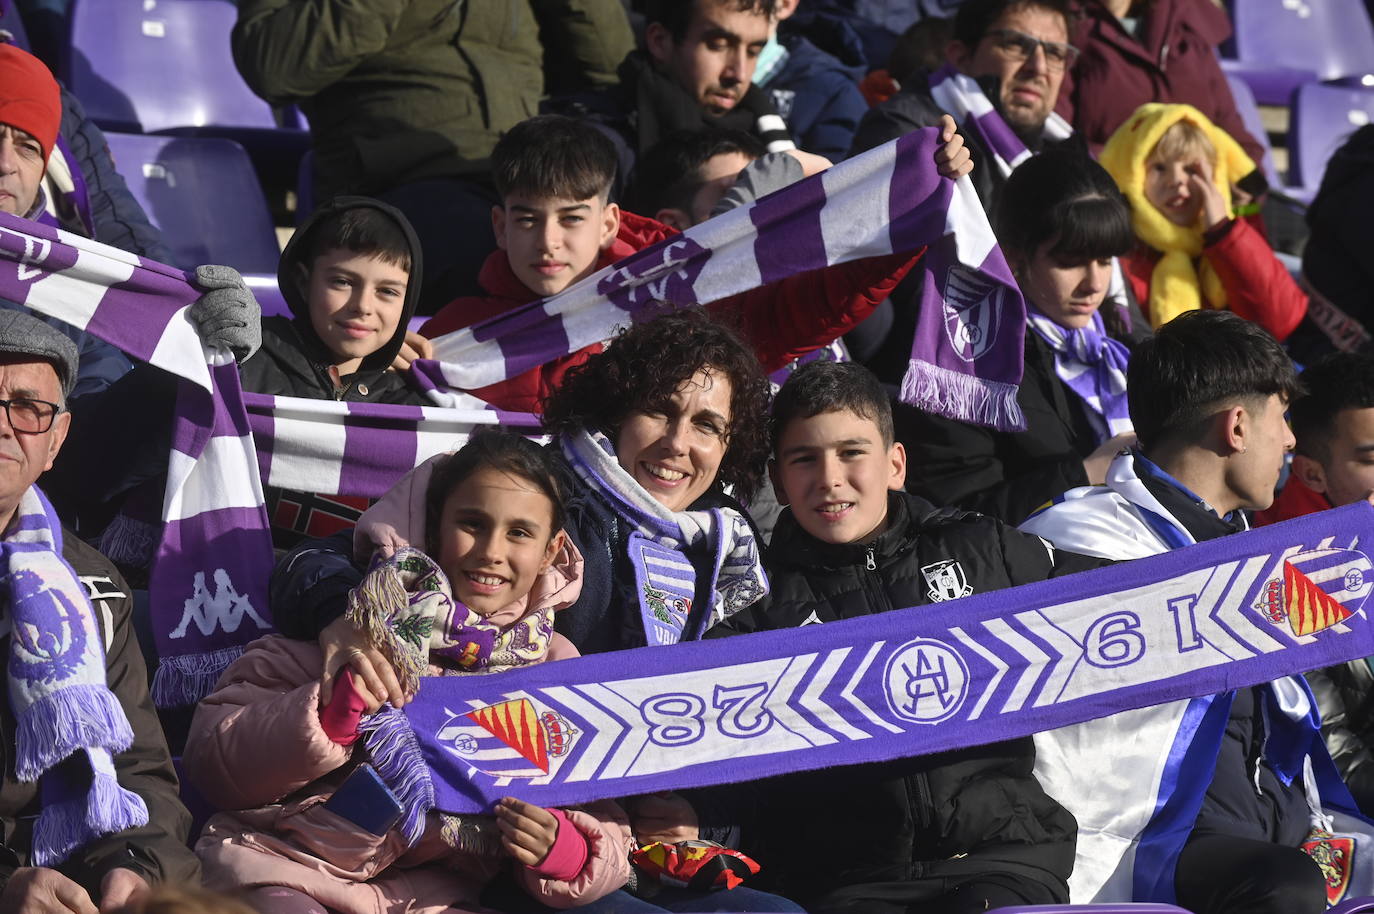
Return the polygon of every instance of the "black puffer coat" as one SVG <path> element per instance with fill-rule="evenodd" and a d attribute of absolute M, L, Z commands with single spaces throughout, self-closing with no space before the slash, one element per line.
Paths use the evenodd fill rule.
<path fill-rule="evenodd" d="M 1045 793 L 1033 776 L 1034 746 L 1030 737 L 886 763 L 794 774 L 768 782 L 757 849 L 774 871 L 778 890 L 813 911 L 864 910 L 881 900 L 901 907 L 936 900 L 965 883 L 1002 885 L 1034 903 L 1066 903 L 1075 848 L 1076 824 L 1071 814 Z M 983 515 L 938 508 L 915 496 L 890 492 L 889 528 L 870 544 L 825 544 L 806 534 L 787 510 L 779 522 L 769 551 L 771 602 L 754 618 L 763 628 L 785 628 L 809 622 L 828 622 L 945 600 L 947 593 L 922 570 L 953 560 L 959 577 L 976 594 L 1099 567 L 1101 560 L 1053 550 L 1039 540 Z"/>

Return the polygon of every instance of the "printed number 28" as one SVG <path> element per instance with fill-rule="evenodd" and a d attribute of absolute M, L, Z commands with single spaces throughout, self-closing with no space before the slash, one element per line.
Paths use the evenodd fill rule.
<path fill-rule="evenodd" d="M 674 747 L 696 743 L 705 733 L 705 701 L 694 693 L 667 693 L 652 697 L 641 706 L 641 714 L 650 728 L 649 739 L 660 745 Z M 768 691 L 768 683 L 753 683 L 734 687 L 716 686 L 711 705 L 720 712 L 715 718 L 717 728 L 724 736 L 740 739 L 754 737 L 767 731 L 776 719 L 761 704 Z"/>

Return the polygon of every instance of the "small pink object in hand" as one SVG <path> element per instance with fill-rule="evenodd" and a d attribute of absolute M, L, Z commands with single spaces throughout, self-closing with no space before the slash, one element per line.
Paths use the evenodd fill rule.
<path fill-rule="evenodd" d="M 332 741 L 340 745 L 347 746 L 352 745 L 358 738 L 358 725 L 365 708 L 365 702 L 355 686 L 352 670 L 346 667 L 340 673 L 329 704 L 320 710 L 320 721 L 323 730 Z"/>

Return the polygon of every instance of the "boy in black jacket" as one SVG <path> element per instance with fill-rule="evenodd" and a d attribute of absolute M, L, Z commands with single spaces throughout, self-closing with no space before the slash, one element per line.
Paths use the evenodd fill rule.
<path fill-rule="evenodd" d="M 1033 776 L 1034 748 L 1030 737 L 892 762 L 788 775 L 769 783 L 757 842 L 782 892 L 814 912 L 853 911 L 868 914 L 958 914 L 1017 904 L 1065 903 L 1077 829 L 1072 815 L 1044 792 Z M 772 478 L 780 502 L 788 506 L 777 524 L 768 557 L 772 599 L 753 619 L 763 629 L 829 622 L 904 607 L 936 603 L 1096 567 L 1101 561 L 1059 551 L 988 516 L 936 507 L 903 491 L 907 458 L 901 444 L 894 442 L 891 409 L 882 385 L 865 367 L 852 363 L 816 362 L 799 369 L 781 389 L 774 404 Z"/>

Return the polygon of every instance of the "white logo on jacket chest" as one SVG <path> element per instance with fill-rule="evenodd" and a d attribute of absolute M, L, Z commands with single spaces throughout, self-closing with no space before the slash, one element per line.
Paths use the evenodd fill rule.
<path fill-rule="evenodd" d="M 943 560 L 920 568 L 928 587 L 927 596 L 931 601 L 942 602 L 956 599 L 973 594 L 973 587 L 968 584 L 963 570 L 958 560 Z"/>

